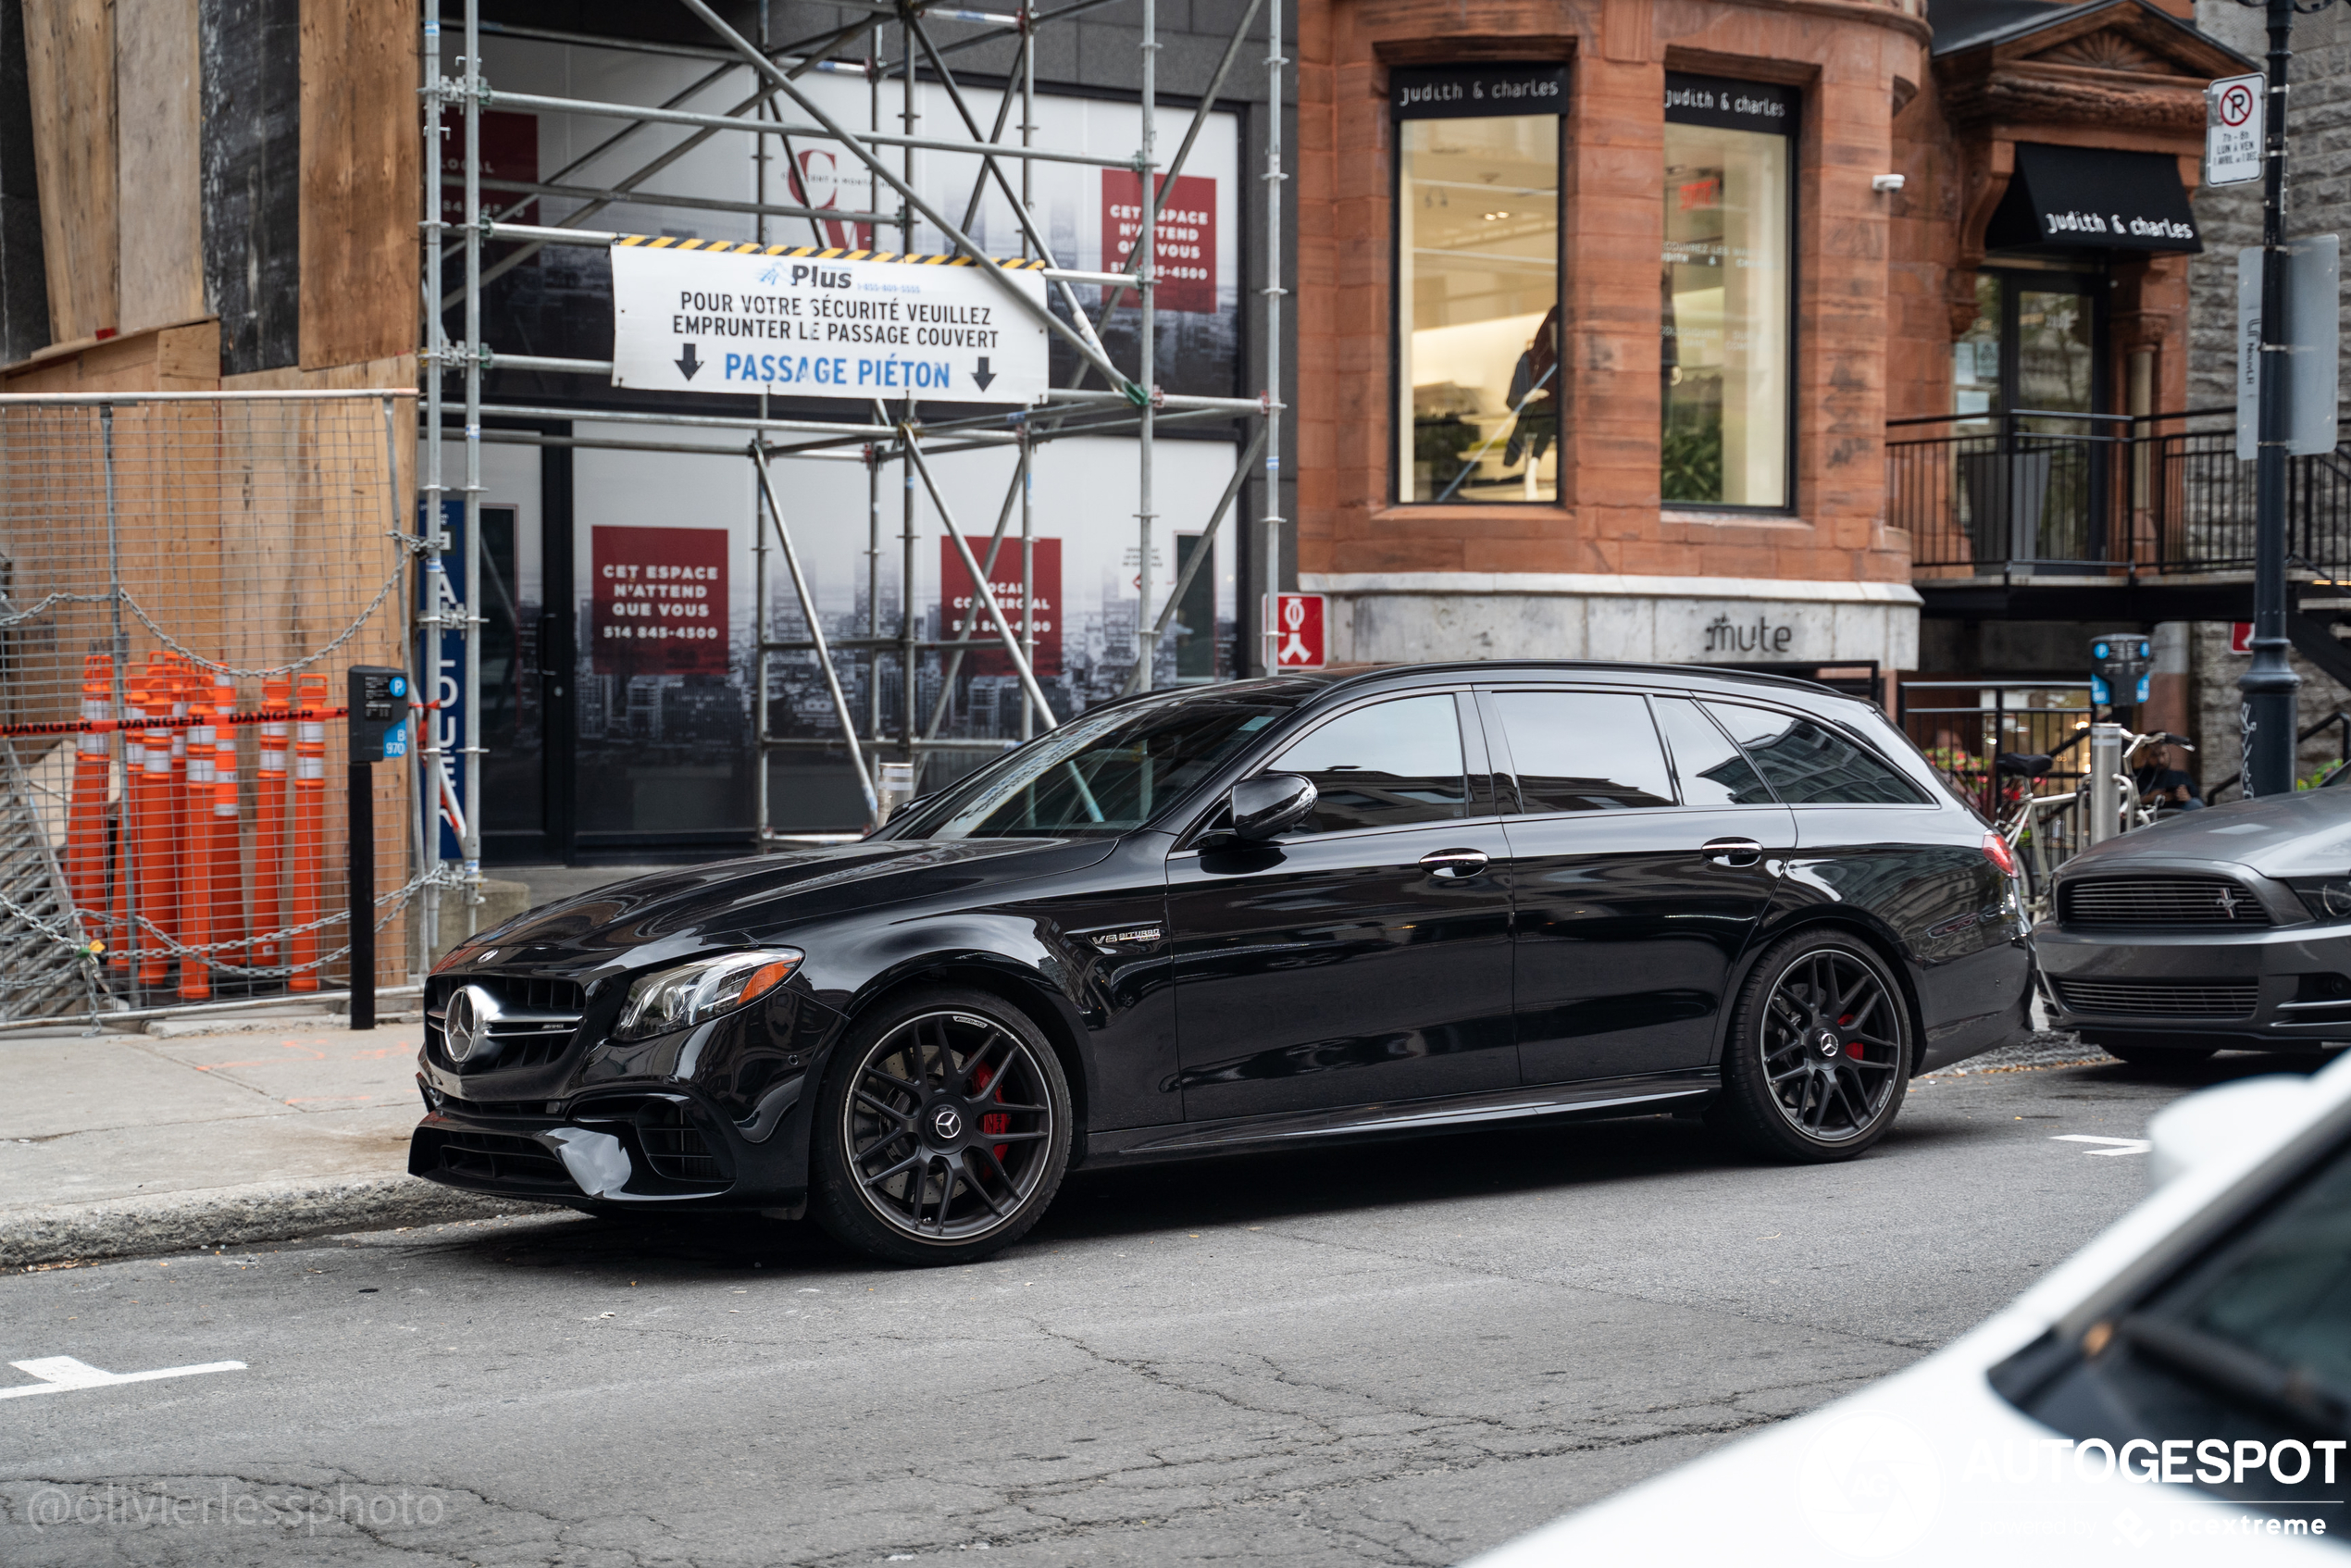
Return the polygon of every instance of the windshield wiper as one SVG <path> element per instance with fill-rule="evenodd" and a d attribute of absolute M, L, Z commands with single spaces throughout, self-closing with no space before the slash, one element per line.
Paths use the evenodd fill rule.
<path fill-rule="evenodd" d="M 2183 1324 L 2143 1313 L 2130 1313 L 2116 1325 L 2116 1336 L 2152 1360 L 2224 1397 L 2265 1407 L 2297 1421 L 2318 1421 L 2336 1432 L 2351 1433 L 2351 1398 L 2307 1364 L 2288 1369 L 2248 1349 Z"/>

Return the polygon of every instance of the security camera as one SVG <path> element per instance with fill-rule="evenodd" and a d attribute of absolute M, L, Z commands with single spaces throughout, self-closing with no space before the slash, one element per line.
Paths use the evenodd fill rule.
<path fill-rule="evenodd" d="M 1872 177 L 1872 188 L 1874 193 L 1885 194 L 1899 193 L 1905 186 L 1906 177 L 1899 173 L 1889 173 Z"/>

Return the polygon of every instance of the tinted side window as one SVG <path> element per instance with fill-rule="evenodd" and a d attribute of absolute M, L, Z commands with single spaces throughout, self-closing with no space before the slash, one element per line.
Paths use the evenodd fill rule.
<path fill-rule="evenodd" d="M 1672 782 L 1645 698 L 1637 694 L 1553 691 L 1502 691 L 1496 695 L 1518 782 L 1522 809 L 1532 814 L 1667 806 L 1673 803 Z"/>
<path fill-rule="evenodd" d="M 1340 716 L 1304 737 L 1267 766 L 1269 771 L 1301 773 L 1315 784 L 1319 798 L 1315 811 L 1299 831 L 1325 832 L 1455 818 L 1468 815 L 1469 795 L 1455 697 L 1446 692 L 1381 703 Z"/>
<path fill-rule="evenodd" d="M 1695 806 L 1773 803 L 1774 797 L 1753 765 L 1691 699 L 1661 697 L 1654 703 L 1659 720 L 1671 747 L 1685 804 Z"/>
<path fill-rule="evenodd" d="M 1811 721 L 1739 704 L 1708 702 L 1702 705 L 1727 728 L 1781 799 L 1789 803 L 1921 803 L 1921 793 L 1890 766 L 1853 742 Z"/>

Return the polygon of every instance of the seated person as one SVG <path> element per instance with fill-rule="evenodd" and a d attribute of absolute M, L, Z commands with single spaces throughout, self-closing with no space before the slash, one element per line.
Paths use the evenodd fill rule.
<path fill-rule="evenodd" d="M 2206 809 L 2195 778 L 2180 765 L 2183 759 L 2179 747 L 2166 743 L 2153 749 L 2150 760 L 2133 771 L 2133 778 L 2143 801 L 2155 802 L 2162 811 L 2189 811 Z"/>

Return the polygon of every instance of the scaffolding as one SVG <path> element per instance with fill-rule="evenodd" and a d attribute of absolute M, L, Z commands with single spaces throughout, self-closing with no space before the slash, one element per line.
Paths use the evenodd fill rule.
<path fill-rule="evenodd" d="M 1133 435 L 1138 466 L 1138 636 L 1126 691 L 1147 691 L 1171 619 L 1261 457 L 1265 489 L 1257 583 L 1268 605 L 1279 584 L 1281 405 L 1282 0 L 1248 0 L 1170 159 L 1159 158 L 1157 0 L 1019 0 L 1012 11 L 979 11 L 926 0 L 833 0 L 827 9 L 859 13 L 849 24 L 776 44 L 769 0 L 758 0 L 756 37 L 746 36 L 703 0 L 674 0 L 709 32 L 706 44 L 658 44 L 482 20 L 479 0 L 463 0 L 457 73 L 443 74 L 442 20 L 429 11 L 423 23 L 425 304 L 423 473 L 427 542 L 421 631 L 434 640 L 453 618 L 465 640 L 462 683 L 473 714 L 480 686 L 482 448 L 486 441 L 740 456 L 753 469 L 754 812 L 761 848 L 776 842 L 768 799 L 769 755 L 801 747 L 845 748 L 873 822 L 889 810 L 877 765 L 889 752 L 910 765 L 927 752 L 976 746 L 939 736 L 964 653 L 1001 648 L 1019 684 L 1018 742 L 1058 721 L 1035 676 L 1033 454 L 1043 443 L 1074 436 Z M 850 220 L 898 230 L 898 255 L 913 251 L 918 221 L 945 238 L 956 264 L 979 268 L 1014 305 L 1076 354 L 1076 379 L 1024 408 L 927 421 L 913 397 L 859 421 L 795 419 L 747 417 L 485 403 L 484 376 L 498 369 L 610 378 L 612 362 L 493 353 L 482 340 L 482 287 L 548 245 L 607 248 L 632 237 L 585 226 L 596 214 L 620 203 L 754 213 L 763 244 L 770 219 Z M 1265 267 L 1256 292 L 1267 365 L 1258 398 L 1171 395 L 1158 385 L 1159 217 L 1262 16 L 1267 103 L 1263 184 Z M 1140 9 L 1139 144 L 1124 159 L 1038 143 L 1038 32 L 1114 3 Z M 865 622 L 863 636 L 827 639 L 771 465 L 782 458 L 863 462 L 868 480 Z M 485 34 L 703 59 L 709 72 L 660 106 L 501 91 L 487 80 L 479 55 Z M 1169 426 L 1239 420 L 1250 427 L 1232 478 L 1150 633 L 1140 627 L 1153 600 L 1154 437 Z M 1088 271 L 1062 264 L 1036 218 L 1032 175 L 1040 161 L 1132 169 L 1142 193 L 1139 233 L 1122 269 Z M 493 108 L 618 119 L 622 128 L 542 181 L 488 178 L 482 156 L 481 118 Z M 920 638 L 914 594 L 917 486 L 935 509 L 980 603 L 955 637 Z M 896 207 L 855 213 L 770 199 L 769 168 L 777 143 L 789 160 L 795 143 L 820 143 L 856 162 Z M 647 191 L 646 182 L 694 147 L 720 135 L 749 138 L 756 168 L 756 200 L 747 204 Z M 934 460 L 955 453 L 1006 448 L 1014 455 L 1013 479 L 984 543 L 958 517 L 934 474 Z M 769 660 L 784 653 L 814 653 L 842 735 L 838 740 L 772 733 Z M 452 616 L 442 610 L 445 379 L 462 373 L 464 600 Z M 916 150 L 976 156 L 981 172 L 962 224 L 915 190 Z M 990 124 L 986 126 L 948 56 L 1010 35 L 1017 42 Z M 650 126 L 686 127 L 693 132 L 620 180 L 570 186 L 565 178 Z M 904 495 L 898 627 L 881 621 L 882 476 L 896 467 Z M 878 678 L 871 682 L 862 725 L 842 687 L 837 660 L 854 653 L 898 660 L 903 696 L 888 737 Z M 1003 193 L 1022 238 L 1017 260 L 991 257 L 967 233 L 988 186 Z M 1101 322 L 1130 293 L 1139 304 L 1136 364 L 1116 364 L 1077 288 L 1101 289 Z M 846 126 L 803 85 L 816 72 L 859 75 L 868 86 L 868 130 Z M 923 81 L 945 91 L 964 139 L 916 136 L 915 94 Z M 464 222 L 444 219 L 444 116 L 461 115 Z M 989 585 L 1016 520 L 1023 603 L 1018 630 Z M 776 638 L 771 554 L 779 557 L 809 636 Z M 747 68 L 753 89 L 722 115 L 679 107 L 697 92 Z M 480 902 L 480 813 L 459 828 L 467 904 Z M 484 429 L 484 418 L 593 423 L 601 432 L 556 437 Z M 628 438 L 628 426 L 739 433 L 741 446 Z M 916 667 L 926 652 L 945 660 L 943 690 L 927 720 L 918 711 Z M 482 755 L 478 726 L 461 746 L 462 801 L 479 803 Z M 546 195 L 581 203 L 554 224 L 511 221 Z M 1037 304 L 1006 268 L 1040 272 L 1067 317 Z M 1257 667 L 1273 668 L 1272 616 L 1259 607 Z M 884 133 L 884 98 L 895 80 L 901 131 Z M 862 260 L 864 250 L 814 248 L 791 253 Z M 463 341 L 446 337 L 446 313 L 463 305 Z M 426 765 L 444 766 L 438 734 L 426 739 Z M 973 31 L 940 43 L 936 26 L 950 21 Z M 454 262 L 463 280 L 444 293 L 445 268 Z M 797 170 L 782 194 L 807 197 Z M 485 266 L 491 243 L 516 247 Z"/>

